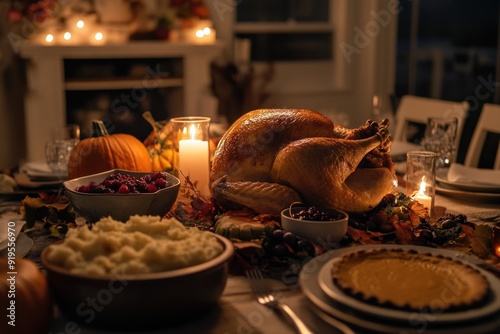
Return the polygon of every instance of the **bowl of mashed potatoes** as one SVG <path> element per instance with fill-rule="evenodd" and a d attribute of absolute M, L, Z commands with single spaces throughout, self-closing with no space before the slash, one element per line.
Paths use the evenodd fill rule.
<path fill-rule="evenodd" d="M 235 252 L 230 241 L 216 234 L 196 228 L 187 228 L 175 219 L 162 219 L 158 216 L 145 216 L 135 215 L 125 222 L 117 221 L 110 217 L 103 218 L 91 226 L 87 225 L 69 230 L 65 239 L 44 249 L 41 258 L 53 296 L 62 313 L 68 318 L 84 326 L 105 329 L 159 328 L 176 324 L 204 313 L 216 307 L 226 284 L 229 263 Z"/>

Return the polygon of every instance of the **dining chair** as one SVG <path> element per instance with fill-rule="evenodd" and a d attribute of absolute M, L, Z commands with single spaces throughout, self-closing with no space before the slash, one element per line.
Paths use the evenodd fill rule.
<path fill-rule="evenodd" d="M 419 132 L 412 129 L 412 122 L 421 125 L 424 131 L 429 117 L 439 117 L 446 118 L 457 117 L 458 121 L 457 135 L 455 139 L 455 146 L 458 150 L 465 120 L 469 109 L 469 105 L 466 101 L 461 102 L 457 102 L 417 96 L 411 95 L 406 95 L 402 97 L 395 116 L 395 121 L 396 125 L 393 137 L 394 141 L 405 142 L 412 142 L 411 138 L 418 134 L 411 131 Z"/>
<path fill-rule="evenodd" d="M 477 124 L 474 130 L 470 144 L 465 158 L 464 165 L 470 167 L 479 167 L 481 155 L 483 154 L 488 133 L 500 135 L 500 105 L 485 103 L 482 108 Z M 493 158 L 494 164 L 492 169 L 500 169 L 500 145 L 496 144 L 497 149 L 496 154 L 496 158 Z"/>

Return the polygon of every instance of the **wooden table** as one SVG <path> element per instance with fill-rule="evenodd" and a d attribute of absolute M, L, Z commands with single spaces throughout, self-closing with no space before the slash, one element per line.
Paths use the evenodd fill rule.
<path fill-rule="evenodd" d="M 266 308 L 258 304 L 245 278 L 240 276 L 230 276 L 220 302 L 219 308 L 215 309 L 204 317 L 185 325 L 152 333 L 240 333 L 295 333 L 292 327 L 290 326 L 277 315 Z M 287 285 L 281 281 L 273 279 L 266 279 L 273 291 L 278 291 L 281 301 L 288 304 L 303 320 L 310 327 L 314 333 L 340 333 L 324 322 L 311 310 L 309 300 L 301 293 L 298 283 Z M 495 212 L 500 216 L 500 206 L 496 204 L 486 204 L 466 202 L 437 195 L 436 205 L 445 207 L 449 211 L 462 213 L 469 215 L 480 213 L 491 213 Z M 64 318 L 56 317 L 53 332 L 59 333 L 64 325 Z M 103 332 L 84 329 L 79 333 L 99 334 Z"/>
<path fill-rule="evenodd" d="M 278 333 L 283 334 L 294 333 L 294 329 L 273 312 L 257 303 L 248 283 L 244 277 L 230 275 L 228 279 L 227 284 L 220 301 L 219 306 L 210 311 L 205 315 L 186 324 L 175 327 L 148 332 L 153 334 L 160 333 L 219 333 L 223 334 L 238 333 Z M 287 285 L 282 281 L 274 279 L 267 279 L 269 285 L 279 296 L 281 301 L 288 304 L 303 320 L 310 327 L 314 333 L 339 333 L 324 322 L 311 310 L 309 301 L 300 290 L 297 280 Z M 488 213 L 490 217 L 495 213 L 500 214 L 500 206 L 496 204 L 486 204 L 465 202 L 450 198 L 437 195 L 436 205 L 445 207 L 449 211 L 463 213 L 469 215 L 474 215 L 478 213 Z M 86 328 L 79 328 L 75 331 L 69 331 L 64 328 L 68 322 L 63 316 L 56 312 L 56 316 L 50 333 L 64 333 L 99 334 L 106 332 Z M 147 296 L 145 296 L 145 302 L 147 302 Z M 473 219 L 478 221 L 478 217 Z"/>

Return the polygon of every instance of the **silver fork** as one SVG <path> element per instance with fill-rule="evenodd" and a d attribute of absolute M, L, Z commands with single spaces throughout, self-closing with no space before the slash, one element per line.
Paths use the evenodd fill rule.
<path fill-rule="evenodd" d="M 295 313 L 290 307 L 285 304 L 279 302 L 273 295 L 266 285 L 260 269 L 252 269 L 245 272 L 253 292 L 254 292 L 257 297 L 257 301 L 261 304 L 268 307 L 273 310 L 280 312 L 280 314 L 292 322 L 297 331 L 302 334 L 311 334 L 313 333 L 302 321 Z"/>

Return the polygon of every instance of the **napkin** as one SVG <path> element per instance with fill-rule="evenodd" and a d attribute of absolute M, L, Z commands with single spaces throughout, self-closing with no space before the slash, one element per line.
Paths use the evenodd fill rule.
<path fill-rule="evenodd" d="M 461 164 L 453 163 L 450 167 L 448 174 L 448 182 L 467 183 L 472 183 L 490 185 L 496 185 L 500 186 L 500 170 L 488 169 L 483 169 L 471 167 L 467 167 Z"/>
<path fill-rule="evenodd" d="M 10 176 L 4 174 L 0 174 L 0 193 L 13 193 L 14 191 L 14 189 L 17 185 L 15 179 Z"/>
<path fill-rule="evenodd" d="M 9 227 L 11 227 L 14 231 L 16 240 L 19 235 L 23 226 L 25 225 L 25 221 L 18 220 L 22 217 L 17 214 L 5 214 L 1 216 L 0 225 L 0 251 L 6 248 L 9 242 L 8 237 L 8 233 L 10 232 Z"/>

